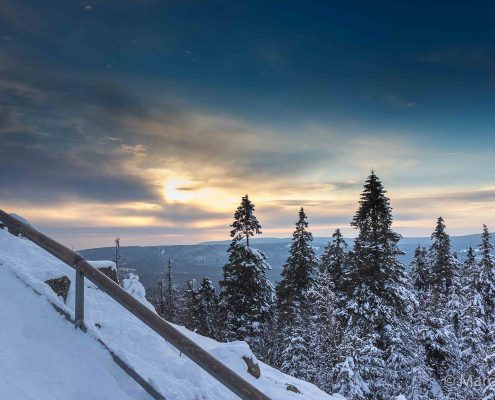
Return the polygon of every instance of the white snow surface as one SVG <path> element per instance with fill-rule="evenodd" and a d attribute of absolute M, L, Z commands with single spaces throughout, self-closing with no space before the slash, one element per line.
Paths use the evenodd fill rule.
<path fill-rule="evenodd" d="M 145 391 L 129 380 L 128 376 L 116 365 L 107 351 L 89 335 L 77 330 L 55 311 L 51 305 L 23 283 L 9 270 L 0 266 L 0 399 L 9 400 L 59 400 L 71 399 L 75 400 L 96 399 L 100 400 L 115 398 L 129 400 L 150 398 Z"/>
<path fill-rule="evenodd" d="M 123 279 L 122 285 L 125 290 L 151 310 L 155 311 L 154 307 L 146 298 L 146 294 L 145 289 L 139 280 L 138 274 L 130 273 L 128 278 Z"/>
<path fill-rule="evenodd" d="M 14 213 L 11 213 L 10 216 L 27 225 L 32 227 L 32 224 L 26 219 L 21 216 Z"/>
<path fill-rule="evenodd" d="M 150 329 L 89 281 L 85 280 L 85 322 L 88 328 L 87 334 L 78 331 L 52 308 L 48 300 L 73 315 L 75 292 L 71 284 L 66 305 L 43 281 L 65 275 L 74 282 L 74 270 L 26 239 L 15 237 L 0 228 L 0 367 L 0 399 L 76 399 L 147 399 L 142 389 L 115 364 L 96 338 L 103 340 L 110 349 L 130 365 L 168 399 L 181 400 L 239 399 L 235 395 Z M 330 396 L 309 383 L 296 379 L 260 362 L 261 377 L 257 380 L 248 373 L 242 356 L 255 357 L 245 342 L 220 343 L 192 332 L 180 326 L 175 326 L 199 345 L 274 400 L 345 400 L 339 395 Z M 144 289 L 135 275 L 122 285 L 144 304 L 149 305 L 144 296 Z M 301 393 L 297 394 L 286 389 L 288 384 L 296 386 Z"/>

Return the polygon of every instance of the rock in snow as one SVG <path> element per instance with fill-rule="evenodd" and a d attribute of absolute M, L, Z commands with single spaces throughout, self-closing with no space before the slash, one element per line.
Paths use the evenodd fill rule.
<path fill-rule="evenodd" d="M 112 361 L 111 357 L 96 339 L 101 339 L 113 352 L 130 365 L 168 399 L 183 400 L 204 399 L 209 400 L 239 399 L 235 395 L 128 312 L 89 281 L 85 281 L 85 322 L 89 329 L 87 334 L 78 331 L 49 305 L 48 300 L 73 316 L 75 292 L 71 284 L 65 304 L 44 281 L 66 275 L 74 282 L 74 270 L 27 240 L 23 240 L 0 228 L 0 368 L 0 399 L 61 399 L 146 399 L 148 395 Z M 180 326 L 175 326 L 199 345 L 274 400 L 342 400 L 342 396 L 330 396 L 309 383 L 291 377 L 258 361 L 245 342 L 220 343 L 192 332 Z M 130 276 L 122 285 L 134 296 L 145 303 L 144 289 L 137 278 Z M 243 357 L 252 359 L 261 368 L 258 380 L 248 372 Z M 295 386 L 300 393 L 286 389 Z"/>
<path fill-rule="evenodd" d="M 89 265 L 90 264 L 94 267 L 98 269 L 115 282 L 115 283 L 120 284 L 118 278 L 117 274 L 117 270 L 115 262 L 106 260 L 100 261 L 92 261 L 88 260 Z"/>

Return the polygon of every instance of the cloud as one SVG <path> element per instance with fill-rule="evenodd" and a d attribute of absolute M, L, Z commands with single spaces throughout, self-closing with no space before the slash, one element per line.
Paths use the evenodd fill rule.
<path fill-rule="evenodd" d="M 485 189 L 483 190 L 472 190 L 452 192 L 437 193 L 429 195 L 422 195 L 416 196 L 406 199 L 401 199 L 402 202 L 409 202 L 413 203 L 424 202 L 438 202 L 442 203 L 453 202 L 464 204 L 475 203 L 490 203 L 495 202 L 495 189 Z"/>
<path fill-rule="evenodd" d="M 328 184 L 335 190 L 344 190 L 360 188 L 362 186 L 362 182 L 354 181 L 350 180 L 352 181 L 330 181 Z"/>
<path fill-rule="evenodd" d="M 141 144 L 133 145 L 128 145 L 122 144 L 118 149 L 118 151 L 122 153 L 127 154 L 138 157 L 142 157 L 146 156 L 147 152 L 147 150 L 145 146 Z"/>
<path fill-rule="evenodd" d="M 32 199 L 35 204 L 46 203 L 56 203 L 76 199 L 80 201 L 95 200 L 116 203 L 124 201 L 159 201 L 159 197 L 153 187 L 138 176 L 122 173 L 118 167 L 119 161 L 117 157 L 80 152 L 70 153 L 60 152 L 46 146 L 12 141 L 8 143 L 4 140 L 0 149 L 0 154 L 2 169 L 0 176 L 0 185 L 3 189 L 0 195 L 3 201 L 9 200 Z"/>
<path fill-rule="evenodd" d="M 339 124 L 339 130 L 327 123 L 304 121 L 289 126 L 276 123 L 262 123 L 208 110 L 183 100 L 162 83 L 87 72 L 84 76 L 75 71 L 59 71 L 46 65 L 24 62 L 0 51 L 2 77 L 0 84 L 0 200 L 33 215 L 34 219 L 54 228 L 75 226 L 107 234 L 114 229 L 128 229 L 151 240 L 161 240 L 162 234 L 183 235 L 187 241 L 226 237 L 233 212 L 243 194 L 249 193 L 257 205 L 257 210 L 267 232 L 290 235 L 299 206 L 306 207 L 315 232 L 328 233 L 338 226 L 346 227 L 356 209 L 362 182 L 373 166 L 392 194 L 392 204 L 397 211 L 397 224 L 408 227 L 417 221 L 431 220 L 447 201 L 454 208 L 466 203 L 477 203 L 474 214 L 495 198 L 493 191 L 455 191 L 445 185 L 445 176 L 452 175 L 452 160 L 445 162 L 445 157 L 417 142 L 406 132 L 376 132 L 365 126 Z M 419 184 L 410 177 L 424 177 L 429 183 L 438 180 L 438 192 L 445 191 L 446 195 L 418 190 L 415 196 L 403 192 Z M 170 180 L 178 182 L 173 189 L 180 194 L 176 201 L 166 200 L 163 191 Z M 97 216 L 98 224 L 86 221 L 86 212 Z M 407 100 L 390 98 L 398 106 L 407 107 Z M 456 158 L 457 169 L 464 162 Z M 181 196 L 187 197 L 189 202 L 181 201 Z"/>

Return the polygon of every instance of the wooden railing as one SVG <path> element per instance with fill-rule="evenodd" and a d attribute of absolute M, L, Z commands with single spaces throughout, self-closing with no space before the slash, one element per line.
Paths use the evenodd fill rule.
<path fill-rule="evenodd" d="M 5 212 L 0 209 L 0 219 L 8 228 L 20 233 L 51 254 L 76 270 L 76 294 L 75 317 L 76 326 L 84 327 L 84 277 L 88 279 L 158 334 L 170 343 L 243 400 L 271 400 L 267 396 L 207 352 L 173 326 L 145 306 L 103 273 L 88 263 L 82 256 Z"/>

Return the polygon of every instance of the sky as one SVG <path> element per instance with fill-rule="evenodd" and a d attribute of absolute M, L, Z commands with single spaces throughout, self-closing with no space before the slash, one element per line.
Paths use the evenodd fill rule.
<path fill-rule="evenodd" d="M 183 244 L 229 239 L 229 224 L 242 195 L 249 194 L 266 237 L 290 237 L 300 206 L 305 208 L 313 235 L 328 236 L 339 226 L 348 237 L 356 234 L 349 224 L 355 211 L 364 180 L 373 168 L 387 189 L 394 212 L 394 228 L 404 236 L 425 236 L 431 234 L 438 216 L 443 215 L 450 233 L 456 235 L 480 232 L 482 224 L 495 225 L 495 45 L 494 2 L 485 1 L 283 1 L 176 1 L 140 0 L 48 1 L 0 0 L 0 208 L 26 217 L 39 229 L 75 249 L 110 246 L 118 235 L 122 245 Z"/>

